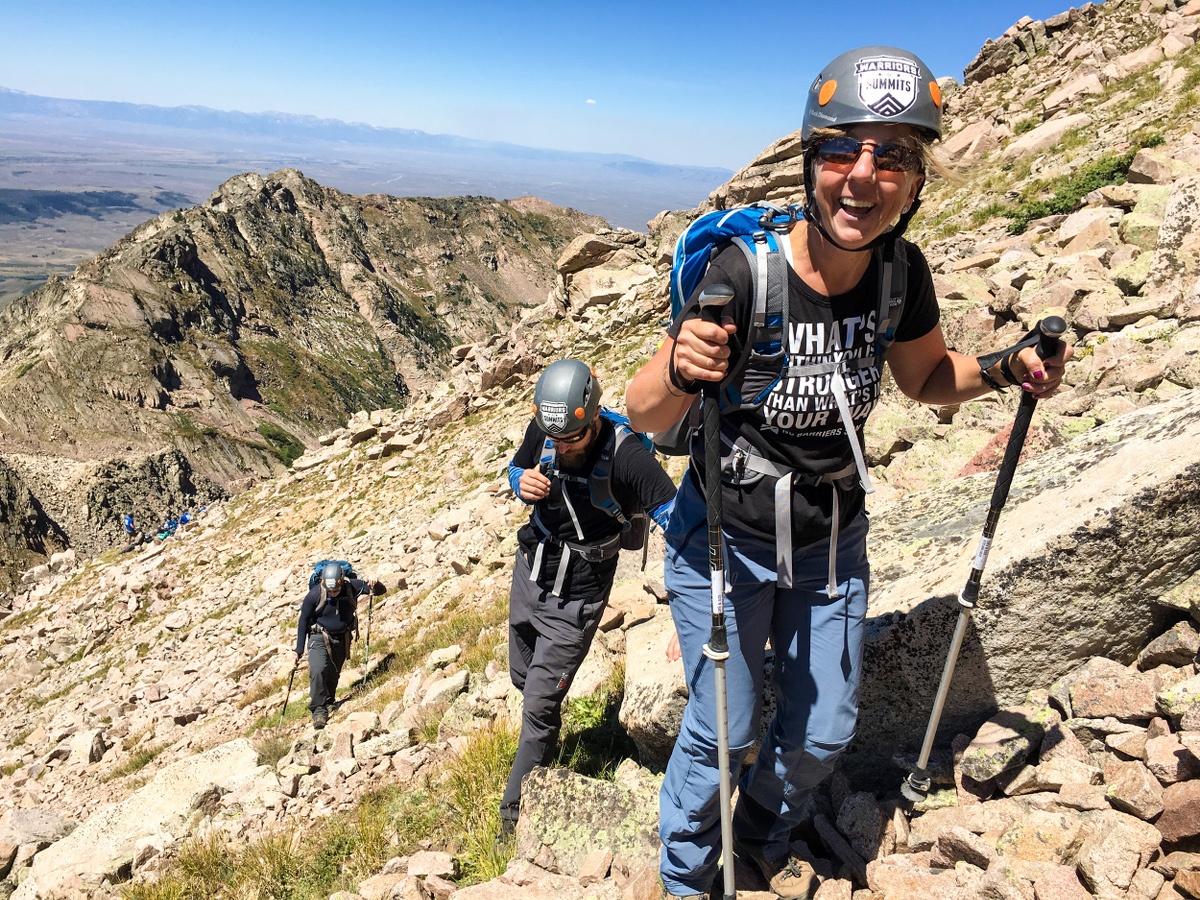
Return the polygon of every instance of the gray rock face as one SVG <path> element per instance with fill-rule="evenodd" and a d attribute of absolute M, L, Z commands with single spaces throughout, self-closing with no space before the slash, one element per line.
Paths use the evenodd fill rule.
<path fill-rule="evenodd" d="M 1000 706 L 1019 704 L 1029 690 L 1049 683 L 1093 654 L 1128 663 L 1165 623 L 1165 614 L 1154 601 L 1190 576 L 1200 565 L 1200 490 L 1195 448 L 1200 438 L 1200 397 L 1189 392 L 1168 403 L 1120 417 L 1061 448 L 1020 466 L 987 561 L 981 596 L 961 651 L 942 722 L 944 736 L 968 730 Z M 903 504 L 876 511 L 872 526 L 873 591 L 858 734 L 850 759 L 876 757 L 888 747 L 912 747 L 920 743 L 960 608 L 955 600 L 969 573 L 995 480 L 986 473 L 907 497 Z"/>
<path fill-rule="evenodd" d="M 5 565 L 0 565 L 0 590 L 11 590 L 16 584 L 15 577 L 17 573 L 47 559 L 50 554 L 67 546 L 68 538 L 50 517 L 17 472 L 0 459 L 0 557 Z"/>
<path fill-rule="evenodd" d="M 70 890 L 85 891 L 88 885 L 97 885 L 103 878 L 114 876 L 131 865 L 138 840 L 159 831 L 178 832 L 203 800 L 211 796 L 211 788 L 254 770 L 257 766 L 257 753 L 250 741 L 241 739 L 180 761 L 160 771 L 150 783 L 124 801 L 95 813 L 82 825 L 35 857 L 31 873 L 12 895 L 19 900 L 27 900 L 55 896 Z"/>

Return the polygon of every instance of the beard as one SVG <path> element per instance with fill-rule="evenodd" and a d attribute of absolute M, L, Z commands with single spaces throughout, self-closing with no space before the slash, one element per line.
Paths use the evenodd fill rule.
<path fill-rule="evenodd" d="M 593 425 L 587 425 L 588 437 L 557 452 L 559 463 L 568 469 L 575 469 L 584 464 L 591 448 L 594 431 Z"/>

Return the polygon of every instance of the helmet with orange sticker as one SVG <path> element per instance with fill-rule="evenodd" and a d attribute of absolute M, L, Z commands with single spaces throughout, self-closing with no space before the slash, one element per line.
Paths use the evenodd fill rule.
<path fill-rule="evenodd" d="M 942 132 L 942 101 L 940 89 L 932 72 L 915 54 L 899 48 L 887 46 L 868 46 L 843 53 L 822 69 L 809 89 L 802 125 L 802 140 L 806 143 L 816 129 L 828 127 L 841 127 L 861 123 L 883 123 L 904 124 L 917 128 L 927 140 L 940 139 Z"/>
<path fill-rule="evenodd" d="M 544 370 L 537 383 L 534 396 L 534 416 L 536 424 L 544 433 L 553 438 L 569 436 L 589 426 L 594 419 L 600 403 L 601 388 L 591 368 L 584 362 L 572 359 L 555 361 Z"/>

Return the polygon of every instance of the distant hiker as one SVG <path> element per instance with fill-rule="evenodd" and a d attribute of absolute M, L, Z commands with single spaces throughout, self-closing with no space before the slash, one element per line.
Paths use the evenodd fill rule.
<path fill-rule="evenodd" d="M 310 676 L 310 708 L 314 730 L 326 727 L 330 708 L 333 704 L 341 670 L 349 653 L 350 644 L 357 632 L 357 598 L 370 592 L 379 595 L 385 592 L 383 585 L 345 576 L 341 563 L 331 562 L 324 567 L 318 584 L 311 587 L 302 602 L 298 625 L 295 651 L 297 667 L 307 647 Z"/>
<path fill-rule="evenodd" d="M 705 385 L 723 382 L 719 442 L 729 657 L 727 671 L 730 777 L 737 778 L 745 754 L 759 734 L 764 650 L 769 640 L 775 654 L 774 683 L 778 707 L 753 765 L 742 778 L 733 822 L 734 846 L 742 860 L 757 867 L 780 898 L 809 897 L 818 885 L 812 865 L 789 854 L 790 836 L 808 807 L 806 797 L 831 771 L 855 733 L 869 575 L 864 497 L 871 487 L 862 452 L 862 428 L 879 399 L 884 353 L 899 390 L 923 404 L 949 405 L 1012 386 L 1043 398 L 1059 387 L 1070 348 L 1042 361 L 1028 341 L 979 360 L 946 348 L 930 269 L 918 248 L 901 240 L 933 160 L 931 144 L 941 136 L 940 92 L 930 69 L 910 52 L 890 47 L 868 47 L 840 55 L 811 83 L 802 124 L 804 213 L 771 224 L 771 239 L 788 249 L 781 315 L 769 316 L 750 262 L 760 251 L 731 243 L 713 259 L 653 358 L 631 381 L 626 400 L 633 427 L 660 433 L 681 420 Z M 672 898 L 707 898 L 722 856 L 713 662 L 702 653 L 712 625 L 703 435 L 692 442 L 691 463 L 666 534 L 665 577 L 690 695 L 660 795 L 661 877 Z M 699 309 L 700 292 L 714 284 L 732 289 L 732 297 L 716 317 Z"/>
<path fill-rule="evenodd" d="M 677 489 L 641 439 L 600 407 L 601 387 L 588 365 L 578 360 L 560 360 L 547 367 L 538 380 L 534 397 L 535 414 L 509 467 L 509 482 L 519 499 L 533 507 L 530 521 L 520 529 L 510 595 L 509 665 L 512 681 L 523 694 L 523 716 L 518 751 L 500 807 L 502 834 L 511 834 L 519 815 L 522 780 L 534 767 L 550 763 L 561 726 L 561 709 L 572 680 L 587 653 L 604 610 L 612 586 L 623 536 L 635 529 L 630 512 L 643 510 L 664 529 Z"/>
<path fill-rule="evenodd" d="M 122 549 L 122 552 L 129 552 L 136 548 L 143 542 L 144 536 L 140 530 L 136 527 L 132 513 L 122 516 L 122 523 L 123 535 L 126 542 Z"/>
<path fill-rule="evenodd" d="M 164 521 L 155 537 L 161 543 L 171 536 L 175 534 L 179 524 L 179 519 L 171 517 Z"/>

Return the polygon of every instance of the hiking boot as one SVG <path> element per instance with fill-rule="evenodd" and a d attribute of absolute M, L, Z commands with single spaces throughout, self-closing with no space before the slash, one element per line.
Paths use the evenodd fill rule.
<path fill-rule="evenodd" d="M 810 864 L 797 856 L 790 854 L 777 860 L 769 860 L 763 857 L 752 848 L 735 839 L 734 844 L 736 855 L 745 862 L 753 865 L 769 883 L 770 888 L 777 896 L 786 900 L 809 900 L 819 885 L 817 874 Z"/>
<path fill-rule="evenodd" d="M 323 707 L 318 707 L 312 711 L 312 721 L 314 730 L 321 730 L 325 728 L 328 722 L 328 715 L 327 710 Z"/>
<path fill-rule="evenodd" d="M 668 900 L 707 900 L 709 895 L 705 894 L 676 895 L 670 893 L 666 893 L 665 898 Z"/>

